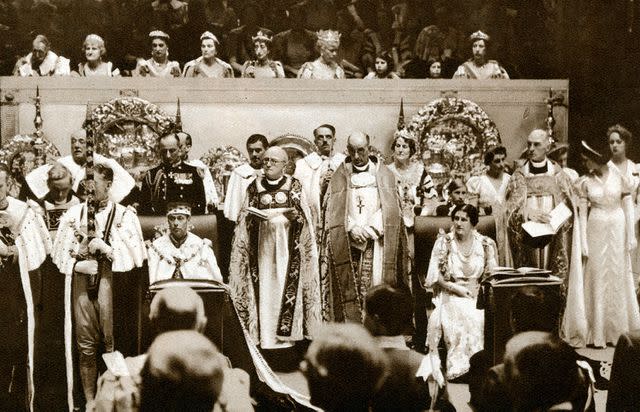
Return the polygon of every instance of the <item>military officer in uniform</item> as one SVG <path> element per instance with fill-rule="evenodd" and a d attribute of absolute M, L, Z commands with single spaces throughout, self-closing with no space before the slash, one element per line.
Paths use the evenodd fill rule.
<path fill-rule="evenodd" d="M 204 176 L 202 169 L 188 164 L 184 162 L 179 139 L 175 133 L 169 133 L 159 139 L 159 148 L 162 160 L 161 164 L 147 171 L 142 181 L 142 185 L 137 200 L 137 210 L 142 215 L 166 215 L 168 202 L 179 201 L 191 203 L 192 214 L 206 214 L 206 198 L 203 180 Z"/>

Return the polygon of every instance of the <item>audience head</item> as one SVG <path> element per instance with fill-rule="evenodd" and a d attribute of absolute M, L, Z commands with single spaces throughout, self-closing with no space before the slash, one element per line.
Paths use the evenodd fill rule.
<path fill-rule="evenodd" d="M 375 71 L 379 77 L 386 77 L 389 73 L 393 72 L 395 68 L 394 65 L 394 59 L 388 51 L 381 51 L 377 53 L 375 60 Z"/>
<path fill-rule="evenodd" d="M 105 43 L 102 37 L 96 34 L 88 34 L 83 43 L 82 51 L 84 52 L 85 58 L 88 61 L 97 61 L 101 60 L 106 53 Z"/>
<path fill-rule="evenodd" d="M 551 141 L 547 131 L 540 129 L 536 129 L 531 132 L 527 138 L 527 153 L 529 160 L 536 162 L 540 162 L 545 160 L 550 147 Z"/>
<path fill-rule="evenodd" d="M 339 32 L 331 30 L 321 30 L 316 33 L 317 37 L 317 49 L 325 63 L 332 63 L 336 61 L 338 51 L 340 44 L 340 39 L 341 35 Z"/>
<path fill-rule="evenodd" d="M 269 55 L 271 44 L 273 39 L 273 35 L 271 31 L 267 29 L 262 29 L 257 32 L 256 36 L 252 36 L 252 40 L 254 45 L 254 52 L 257 59 L 261 61 L 266 59 Z"/>
<path fill-rule="evenodd" d="M 177 412 L 186 410 L 201 412 L 211 412 L 222 389 L 225 365 L 225 358 L 221 356 L 214 344 L 201 334 L 192 330 L 169 331 L 158 336 L 149 348 L 147 360 L 141 373 L 140 412 L 163 411 Z"/>
<path fill-rule="evenodd" d="M 167 332 L 177 330 L 193 330 L 202 333 L 206 327 L 207 319 L 205 313 L 204 304 L 202 298 L 193 290 L 186 286 L 172 286 L 160 290 L 154 297 L 151 303 L 149 317 L 151 325 L 157 335 Z"/>
<path fill-rule="evenodd" d="M 614 157 L 619 156 L 626 156 L 626 151 L 630 144 L 632 140 L 632 136 L 631 132 L 620 124 L 616 124 L 608 128 L 607 132 L 607 136 L 609 147 L 611 152 Z"/>
<path fill-rule="evenodd" d="M 169 231 L 172 237 L 179 240 L 184 238 L 188 234 L 191 215 L 191 204 L 184 202 L 172 202 L 167 205 L 167 219 L 169 227 Z"/>
<path fill-rule="evenodd" d="M 149 37 L 151 41 L 152 56 L 154 60 L 159 61 L 164 61 L 168 56 L 169 49 L 168 48 L 168 41 L 170 38 L 168 34 L 159 30 L 155 30 L 149 33 Z"/>
<path fill-rule="evenodd" d="M 314 136 L 314 142 L 320 154 L 325 156 L 329 156 L 332 154 L 333 148 L 335 141 L 335 132 L 336 130 L 334 126 L 329 124 L 323 124 L 315 128 L 313 132 Z"/>
<path fill-rule="evenodd" d="M 541 331 L 550 332 L 554 330 L 557 322 L 554 318 L 555 308 L 550 308 L 548 303 L 545 300 L 545 295 L 542 289 L 536 286 L 527 286 L 518 289 L 511 299 L 511 327 L 514 333 L 518 333 L 528 331 Z"/>
<path fill-rule="evenodd" d="M 407 333 L 412 329 L 413 311 L 413 301 L 411 295 L 403 290 L 394 288 L 386 284 L 381 284 L 368 290 L 366 296 L 364 325 L 373 336 L 395 336 Z"/>
<path fill-rule="evenodd" d="M 94 174 L 95 196 L 96 200 L 100 201 L 108 199 L 111 187 L 113 183 L 114 175 L 113 169 L 107 165 L 99 163 L 94 166 Z"/>
<path fill-rule="evenodd" d="M 279 180 L 283 175 L 289 159 L 289 157 L 285 149 L 278 146 L 270 146 L 264 153 L 262 160 L 264 173 L 266 178 L 272 180 Z"/>
<path fill-rule="evenodd" d="M 50 40 L 45 36 L 40 34 L 35 37 L 32 43 L 32 54 L 31 61 L 32 65 L 40 65 L 44 60 L 50 49 Z"/>
<path fill-rule="evenodd" d="M 19 170 L 21 175 L 24 176 L 28 175 L 36 166 L 36 161 L 37 155 L 36 150 L 32 149 L 30 150 L 26 150 L 20 153 L 19 160 Z"/>
<path fill-rule="evenodd" d="M 430 25 L 423 28 L 417 37 L 414 49 L 414 55 L 424 61 L 429 61 L 441 58 L 443 43 L 445 36 L 437 25 Z"/>
<path fill-rule="evenodd" d="M 212 32 L 206 31 L 200 36 L 201 48 L 201 52 L 202 56 L 205 60 L 209 60 L 215 58 L 217 54 L 217 49 L 219 46 L 219 42 L 217 38 Z"/>
<path fill-rule="evenodd" d="M 262 168 L 262 158 L 266 149 L 268 148 L 269 144 L 267 139 L 264 135 L 260 134 L 253 134 L 247 139 L 246 144 L 246 148 L 249 155 L 250 164 L 254 169 L 258 169 Z"/>
<path fill-rule="evenodd" d="M 370 140 L 369 136 L 365 133 L 361 132 L 354 132 L 350 134 L 347 140 L 347 149 L 352 162 L 355 166 L 359 167 L 363 167 L 368 164 L 369 160 L 370 148 Z"/>
<path fill-rule="evenodd" d="M 187 160 L 189 156 L 190 151 L 192 147 L 192 138 L 190 134 L 180 131 L 178 131 L 175 133 L 178 139 L 180 149 L 182 153 L 182 159 Z"/>
<path fill-rule="evenodd" d="M 61 163 L 57 162 L 52 165 L 52 167 L 48 170 L 47 185 L 50 191 L 57 193 L 66 192 L 72 188 L 73 182 L 73 177 L 69 170 Z"/>
<path fill-rule="evenodd" d="M 388 372 L 388 362 L 384 353 L 363 326 L 355 323 L 324 325 L 322 329 L 312 342 L 300 367 L 307 378 L 312 404 L 328 411 L 348 410 L 359 411 L 368 410 L 369 402 L 377 390 L 381 387 Z"/>
<path fill-rule="evenodd" d="M 487 34 L 481 31 L 475 31 L 469 38 L 472 47 L 473 59 L 478 63 L 486 61 L 487 48 L 489 44 L 490 38 Z"/>
<path fill-rule="evenodd" d="M 505 369 L 505 382 L 515 410 L 520 411 L 527 411 L 546 410 L 554 405 L 572 400 L 576 397 L 576 391 L 581 389 L 581 373 L 576 363 L 577 359 L 575 351 L 566 343 L 550 333 L 539 331 L 531 331 L 518 334 L 509 340 L 506 346 L 504 361 Z"/>
<path fill-rule="evenodd" d="M 171 132 L 161 137 L 158 142 L 158 150 L 163 164 L 168 166 L 178 164 L 182 159 L 183 155 L 180 144 L 180 140 L 176 133 Z"/>

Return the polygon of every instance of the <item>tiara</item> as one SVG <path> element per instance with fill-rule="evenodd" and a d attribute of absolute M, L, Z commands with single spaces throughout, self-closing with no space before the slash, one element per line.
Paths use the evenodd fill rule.
<path fill-rule="evenodd" d="M 217 38 L 214 34 L 209 31 L 205 31 L 200 37 L 200 39 L 201 41 L 205 39 L 210 39 L 214 41 L 214 43 L 219 44 L 219 42 Z"/>
<path fill-rule="evenodd" d="M 149 33 L 149 37 L 152 38 L 159 38 L 170 39 L 170 36 L 166 33 L 160 30 L 154 30 Z"/>
<path fill-rule="evenodd" d="M 411 133 L 407 129 L 403 127 L 404 128 L 399 129 L 394 132 L 394 138 L 402 138 L 405 140 L 411 140 L 416 141 L 415 136 Z"/>
<path fill-rule="evenodd" d="M 316 32 L 317 37 L 318 41 L 319 41 L 326 44 L 329 43 L 338 43 L 339 45 L 341 34 L 339 32 L 331 30 L 318 30 L 320 31 Z"/>
<path fill-rule="evenodd" d="M 256 35 L 257 36 L 252 36 L 252 41 L 254 42 L 258 41 L 271 42 L 273 38 L 274 37 L 270 35 L 266 32 L 262 30 L 259 30 Z"/>
<path fill-rule="evenodd" d="M 490 36 L 489 36 L 485 33 L 479 30 L 470 35 L 469 40 L 472 41 L 483 40 L 486 42 L 490 41 Z"/>

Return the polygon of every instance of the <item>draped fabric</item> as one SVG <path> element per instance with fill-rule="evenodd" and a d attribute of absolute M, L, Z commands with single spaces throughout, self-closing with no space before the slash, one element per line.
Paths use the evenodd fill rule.
<path fill-rule="evenodd" d="M 312 338 L 321 321 L 320 286 L 317 267 L 318 261 L 315 237 L 310 211 L 299 180 L 286 176 L 287 181 L 274 196 L 268 193 L 257 179 L 249 186 L 235 231 L 229 269 L 229 285 L 235 306 L 253 341 L 263 348 L 272 349 L 290 346 L 292 341 Z M 291 209 L 295 217 L 292 222 L 283 215 L 284 207 L 260 209 L 268 218 L 262 219 L 250 214 L 248 207 L 260 207 L 260 202 L 268 196 L 276 198 L 288 190 Z"/>
<path fill-rule="evenodd" d="M 320 270 L 323 300 L 323 318 L 328 321 L 352 321 L 361 322 L 363 318 L 364 295 L 356 285 L 360 284 L 360 273 L 354 271 L 351 250 L 353 246 L 349 236 L 347 224 L 351 190 L 350 186 L 352 171 L 351 161 L 347 159 L 334 173 L 325 197 L 322 242 L 322 249 L 320 255 Z M 400 288 L 410 289 L 407 247 L 406 232 L 402 219 L 401 209 L 393 173 L 384 165 L 375 164 L 375 182 L 381 207 L 383 225 L 381 282 Z"/>

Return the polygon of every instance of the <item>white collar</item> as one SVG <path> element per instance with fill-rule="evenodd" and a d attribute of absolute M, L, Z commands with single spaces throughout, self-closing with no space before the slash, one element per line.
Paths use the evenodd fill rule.
<path fill-rule="evenodd" d="M 530 164 L 531 163 L 533 167 L 537 168 L 541 168 L 545 166 L 547 162 L 547 158 L 546 157 L 540 162 L 536 162 L 532 160 L 530 160 Z"/>

